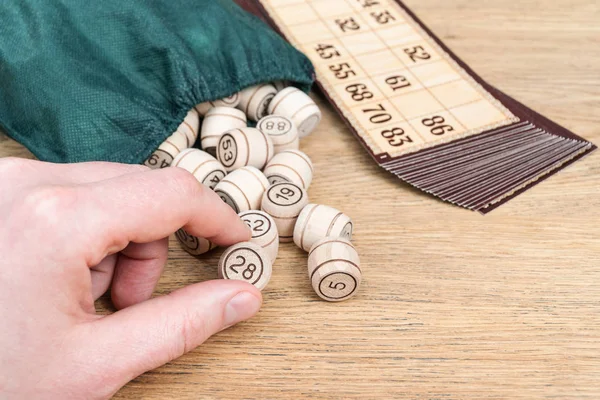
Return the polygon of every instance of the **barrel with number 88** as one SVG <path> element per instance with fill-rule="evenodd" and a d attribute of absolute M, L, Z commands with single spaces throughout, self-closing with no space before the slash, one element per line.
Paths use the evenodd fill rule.
<path fill-rule="evenodd" d="M 294 123 L 288 118 L 282 116 L 270 115 L 261 119 L 257 124 L 256 128 L 268 135 L 272 139 L 275 155 L 285 150 L 297 150 L 299 147 L 299 137 L 297 129 Z"/>
<path fill-rule="evenodd" d="M 247 282 L 262 290 L 266 287 L 271 277 L 272 271 L 272 263 L 268 254 L 262 247 L 254 243 L 248 242 L 243 242 L 232 246 L 225 250 L 219 261 L 218 268 L 219 279 L 241 280 Z"/>

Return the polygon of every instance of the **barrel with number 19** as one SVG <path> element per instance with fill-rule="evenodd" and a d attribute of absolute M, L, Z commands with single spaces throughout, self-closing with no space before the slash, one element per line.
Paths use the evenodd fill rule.
<path fill-rule="evenodd" d="M 261 209 L 270 215 L 274 221 L 279 235 L 279 242 L 292 242 L 294 229 L 298 217 L 302 210 L 309 202 L 309 198 L 307 192 L 302 188 L 290 182 L 285 182 L 272 185 L 267 190 L 262 199 L 261 205 Z"/>

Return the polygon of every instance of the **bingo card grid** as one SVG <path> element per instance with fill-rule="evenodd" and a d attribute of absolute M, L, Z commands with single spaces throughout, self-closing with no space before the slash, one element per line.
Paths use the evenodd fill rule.
<path fill-rule="evenodd" d="M 318 79 L 344 114 L 359 132 L 374 154 L 385 160 L 439 144 L 518 122 L 518 118 L 486 91 L 454 61 L 394 2 L 378 0 L 377 5 L 365 7 L 370 1 L 334 0 L 262 0 L 264 6 L 291 43 L 305 52 L 315 66 Z"/>
<path fill-rule="evenodd" d="M 250 10 L 268 21 L 289 41 L 308 56 L 314 64 L 319 85 L 352 130 L 381 166 L 417 188 L 456 205 L 486 213 L 496 208 L 594 150 L 595 146 L 523 105 L 486 83 L 438 40 L 407 7 L 397 0 L 255 0 L 246 3 Z"/>

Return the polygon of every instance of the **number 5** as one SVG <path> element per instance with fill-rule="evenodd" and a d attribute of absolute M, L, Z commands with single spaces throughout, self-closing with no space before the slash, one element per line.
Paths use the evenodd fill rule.
<path fill-rule="evenodd" d="M 330 282 L 329 287 L 330 288 L 338 290 L 344 290 L 346 288 L 346 284 L 342 282 L 340 282 L 336 283 L 333 287 L 333 282 Z M 338 288 L 338 285 L 340 285 L 342 286 Z"/>

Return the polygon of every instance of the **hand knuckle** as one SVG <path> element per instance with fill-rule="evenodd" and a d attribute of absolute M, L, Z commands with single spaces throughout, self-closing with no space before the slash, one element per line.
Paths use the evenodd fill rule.
<path fill-rule="evenodd" d="M 48 220 L 55 220 L 63 216 L 66 211 L 71 210 L 77 205 L 79 196 L 76 190 L 69 187 L 57 185 L 37 187 L 26 192 L 23 197 L 22 205 L 31 215 L 37 219 L 42 218 Z"/>
<path fill-rule="evenodd" d="M 174 185 L 175 189 L 182 195 L 186 197 L 191 197 L 198 196 L 202 195 L 203 187 L 196 179 L 192 174 L 187 171 L 180 168 L 168 168 L 173 171 L 169 171 L 170 175 L 171 181 Z"/>

